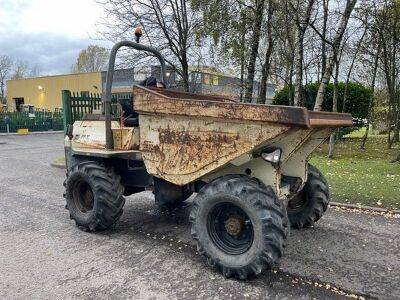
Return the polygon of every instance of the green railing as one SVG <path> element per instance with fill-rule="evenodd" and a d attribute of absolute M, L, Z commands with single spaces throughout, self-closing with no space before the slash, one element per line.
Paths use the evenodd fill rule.
<path fill-rule="evenodd" d="M 72 92 L 68 90 L 62 90 L 62 105 L 64 113 L 63 126 L 65 132 L 66 132 L 67 126 L 74 123 L 74 121 L 79 120 L 87 113 L 91 113 L 95 110 L 101 109 L 101 98 L 100 94 L 95 93 L 77 92 Z"/>
<path fill-rule="evenodd" d="M 64 114 L 63 124 L 65 133 L 67 129 L 67 126 L 72 124 L 76 121 L 81 120 L 84 115 L 96 111 L 102 111 L 101 95 L 96 93 L 80 92 L 72 92 L 68 90 L 62 90 L 62 102 Z M 132 97 L 132 93 L 112 93 L 112 103 L 116 104 L 115 103 L 119 101 L 130 101 Z M 118 109 L 116 105 L 113 108 L 113 114 L 115 117 L 119 117 Z"/>
<path fill-rule="evenodd" d="M 27 129 L 31 132 L 38 131 L 54 131 L 63 130 L 63 116 L 61 112 L 45 112 L 37 111 L 33 113 L 21 112 L 0 112 L 0 132 L 3 133 L 9 132 L 11 133 L 16 132 L 20 129 Z"/>
<path fill-rule="evenodd" d="M 101 111 L 102 107 L 101 99 L 101 95 L 99 94 L 83 92 L 71 92 L 68 90 L 62 90 L 62 96 L 63 112 L 58 111 L 52 112 L 35 111 L 31 113 L 25 112 L 0 112 L 0 133 L 16 132 L 20 129 L 28 129 L 29 132 L 42 131 L 59 131 L 64 130 L 66 133 L 67 124 L 72 124 L 76 121 L 81 119 L 85 114 L 94 112 L 95 111 Z M 123 101 L 130 101 L 132 97 L 132 93 L 112 93 L 113 110 L 113 114 L 116 118 L 120 116 L 120 111 L 115 103 Z"/>

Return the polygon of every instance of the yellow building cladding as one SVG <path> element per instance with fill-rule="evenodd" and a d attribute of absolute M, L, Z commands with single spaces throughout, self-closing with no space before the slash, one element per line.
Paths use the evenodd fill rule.
<path fill-rule="evenodd" d="M 54 108 L 62 107 L 61 91 L 64 90 L 77 91 L 81 92 L 82 91 L 93 93 L 101 93 L 102 85 L 101 72 L 92 72 L 88 73 L 84 73 L 49 76 L 11 80 L 7 80 L 7 104 L 9 112 L 18 110 L 22 103 L 32 105 L 36 108 L 44 108 L 54 112 Z"/>

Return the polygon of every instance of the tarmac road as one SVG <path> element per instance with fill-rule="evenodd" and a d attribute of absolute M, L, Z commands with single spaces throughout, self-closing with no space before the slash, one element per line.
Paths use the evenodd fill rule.
<path fill-rule="evenodd" d="M 330 209 L 319 223 L 309 229 L 300 231 L 292 230 L 284 257 L 273 271 L 264 273 L 260 278 L 244 281 L 227 279 L 207 266 L 205 258 L 196 254 L 196 248 L 190 236 L 188 217 L 191 205 L 190 200 L 184 207 L 171 211 L 159 209 L 155 204 L 151 193 L 145 192 L 128 198 L 122 218 L 112 229 L 99 233 L 86 233 L 79 230 L 69 218 L 62 195 L 65 171 L 49 166 L 53 159 L 63 154 L 61 133 L 23 136 L 0 136 L 0 299 L 69 299 L 73 298 L 96 299 L 289 299 L 332 299 L 349 297 L 391 299 L 400 299 L 400 219 Z"/>

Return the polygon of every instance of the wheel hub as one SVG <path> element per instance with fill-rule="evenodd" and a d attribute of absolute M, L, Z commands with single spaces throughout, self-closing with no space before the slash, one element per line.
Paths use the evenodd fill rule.
<path fill-rule="evenodd" d="M 230 216 L 225 222 L 225 228 L 227 232 L 231 235 L 235 236 L 240 234 L 244 226 L 244 222 L 242 218 L 241 217 L 237 215 L 232 215 L 234 216 Z"/>
<path fill-rule="evenodd" d="M 212 242 L 222 251 L 230 255 L 239 255 L 244 253 L 249 250 L 252 245 L 254 236 L 253 227 L 250 219 L 244 210 L 232 203 L 226 202 L 221 202 L 212 208 L 207 218 L 207 229 Z"/>

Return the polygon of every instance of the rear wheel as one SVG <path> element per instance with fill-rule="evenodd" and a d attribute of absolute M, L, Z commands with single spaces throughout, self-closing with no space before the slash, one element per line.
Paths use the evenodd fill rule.
<path fill-rule="evenodd" d="M 282 255 L 285 241 L 288 234 L 288 222 L 285 208 L 282 202 L 278 200 L 273 190 L 261 183 L 256 179 L 240 175 L 228 175 L 217 179 L 203 187 L 195 198 L 189 220 L 192 224 L 192 236 L 197 242 L 199 253 L 207 255 L 209 265 L 217 268 L 227 277 L 233 276 L 242 279 L 260 274 L 262 270 L 271 268 Z"/>
<path fill-rule="evenodd" d="M 110 168 L 104 166 L 96 162 L 85 162 L 74 166 L 68 174 L 64 185 L 66 189 L 64 195 L 71 218 L 75 220 L 77 226 L 84 230 L 96 231 L 106 229 L 115 223 L 122 214 L 125 201 L 123 196 L 124 189 L 120 182 L 120 177 Z"/>
<path fill-rule="evenodd" d="M 288 202 L 287 211 L 291 226 L 299 229 L 311 226 L 321 218 L 327 209 L 330 200 L 329 187 L 327 181 L 321 173 L 316 167 L 309 165 L 308 170 L 308 179 L 302 190 L 292 199 Z"/>

